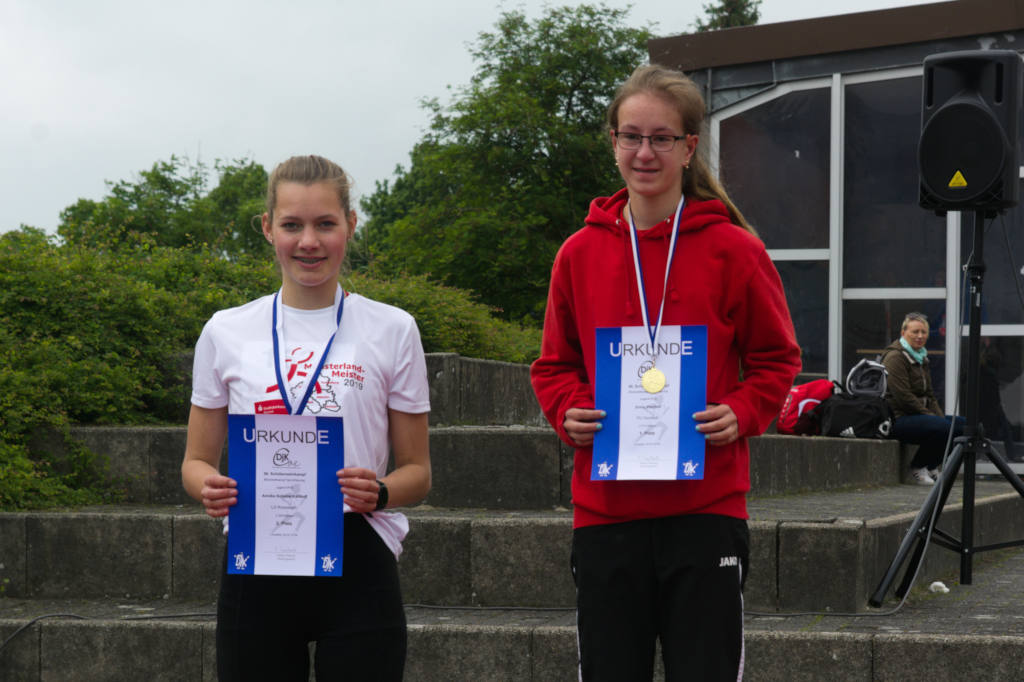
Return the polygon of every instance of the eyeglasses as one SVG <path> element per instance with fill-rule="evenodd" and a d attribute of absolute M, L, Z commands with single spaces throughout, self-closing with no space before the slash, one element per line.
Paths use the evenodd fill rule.
<path fill-rule="evenodd" d="M 648 140 L 652 149 L 656 152 L 669 152 L 674 148 L 676 141 L 686 139 L 686 135 L 677 136 L 660 134 L 652 135 L 641 135 L 636 133 L 616 131 L 615 130 L 614 134 L 620 146 L 625 149 L 630 150 L 640 149 L 644 139 Z"/>

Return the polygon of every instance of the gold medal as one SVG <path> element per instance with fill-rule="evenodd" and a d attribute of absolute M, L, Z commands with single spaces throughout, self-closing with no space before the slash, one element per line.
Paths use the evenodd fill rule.
<path fill-rule="evenodd" d="M 660 392 L 664 387 L 666 383 L 666 378 L 663 372 L 653 366 L 642 374 L 641 381 L 642 387 L 649 393 L 654 394 Z"/>

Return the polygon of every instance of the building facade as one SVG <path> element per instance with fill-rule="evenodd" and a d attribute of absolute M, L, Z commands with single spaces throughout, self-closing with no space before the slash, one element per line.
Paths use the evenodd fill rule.
<path fill-rule="evenodd" d="M 928 343 L 936 392 L 948 413 L 955 409 L 967 333 L 964 270 L 973 242 L 973 214 L 950 212 L 942 216 L 918 207 L 919 180 L 917 150 L 920 135 L 923 59 L 932 53 L 999 48 L 1024 51 L 1024 0 L 960 0 L 894 9 L 656 39 L 649 42 L 650 61 L 681 69 L 703 86 L 708 110 L 711 161 L 734 200 L 758 231 L 782 276 L 803 354 L 804 372 L 839 379 L 861 358 L 872 358 L 899 335 L 904 314 L 917 310 L 928 315 L 932 333 Z M 1024 269 L 1024 207 L 1018 206 L 985 223 L 980 412 L 988 436 L 1024 453 Z"/>

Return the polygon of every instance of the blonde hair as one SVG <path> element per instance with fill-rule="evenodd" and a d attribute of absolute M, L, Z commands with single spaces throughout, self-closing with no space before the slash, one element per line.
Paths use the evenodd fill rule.
<path fill-rule="evenodd" d="M 282 182 L 292 182 L 308 186 L 320 182 L 327 182 L 335 189 L 341 207 L 347 217 L 350 212 L 350 196 L 351 180 L 341 167 L 328 159 L 315 155 L 293 156 L 278 164 L 268 178 L 266 198 L 266 211 L 271 221 L 276 203 L 278 185 Z"/>
<path fill-rule="evenodd" d="M 929 326 L 927 316 L 919 312 L 909 312 L 904 318 L 901 327 L 901 333 L 906 330 L 910 323 L 915 321 L 923 323 L 927 329 Z"/>
<path fill-rule="evenodd" d="M 706 145 L 699 144 L 701 139 L 706 139 L 706 130 L 704 124 L 705 103 L 698 86 L 681 72 L 657 65 L 651 64 L 638 67 L 620 87 L 608 108 L 607 121 L 612 131 L 617 130 L 619 108 L 626 99 L 637 94 L 647 93 L 658 97 L 678 110 L 685 134 L 698 134 L 698 147 L 687 169 L 683 174 L 683 195 L 701 200 L 718 199 L 725 205 L 733 222 L 756 235 L 756 232 L 728 196 L 723 186 L 711 172 L 706 157 Z"/>

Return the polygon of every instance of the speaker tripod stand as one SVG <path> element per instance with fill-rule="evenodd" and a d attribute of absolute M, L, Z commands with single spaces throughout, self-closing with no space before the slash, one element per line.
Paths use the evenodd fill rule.
<path fill-rule="evenodd" d="M 901 566 L 911 558 L 895 596 L 902 598 L 908 591 L 924 555 L 925 548 L 930 538 L 938 545 L 960 554 L 961 584 L 970 585 L 973 579 L 973 556 L 980 552 L 1024 545 L 1024 539 L 979 546 L 974 545 L 975 465 L 978 456 L 986 456 L 1006 480 L 1024 497 L 1024 483 L 994 449 L 979 427 L 979 386 L 981 307 L 984 272 L 983 254 L 985 209 L 974 211 L 973 251 L 967 269 L 970 285 L 969 330 L 967 369 L 967 396 L 965 408 L 966 423 L 963 436 L 956 439 L 956 444 L 946 461 L 940 476 L 914 520 L 884 576 L 869 601 L 870 606 L 880 607 Z M 962 464 L 963 468 L 963 506 L 960 540 L 935 527 L 944 508 Z"/>

